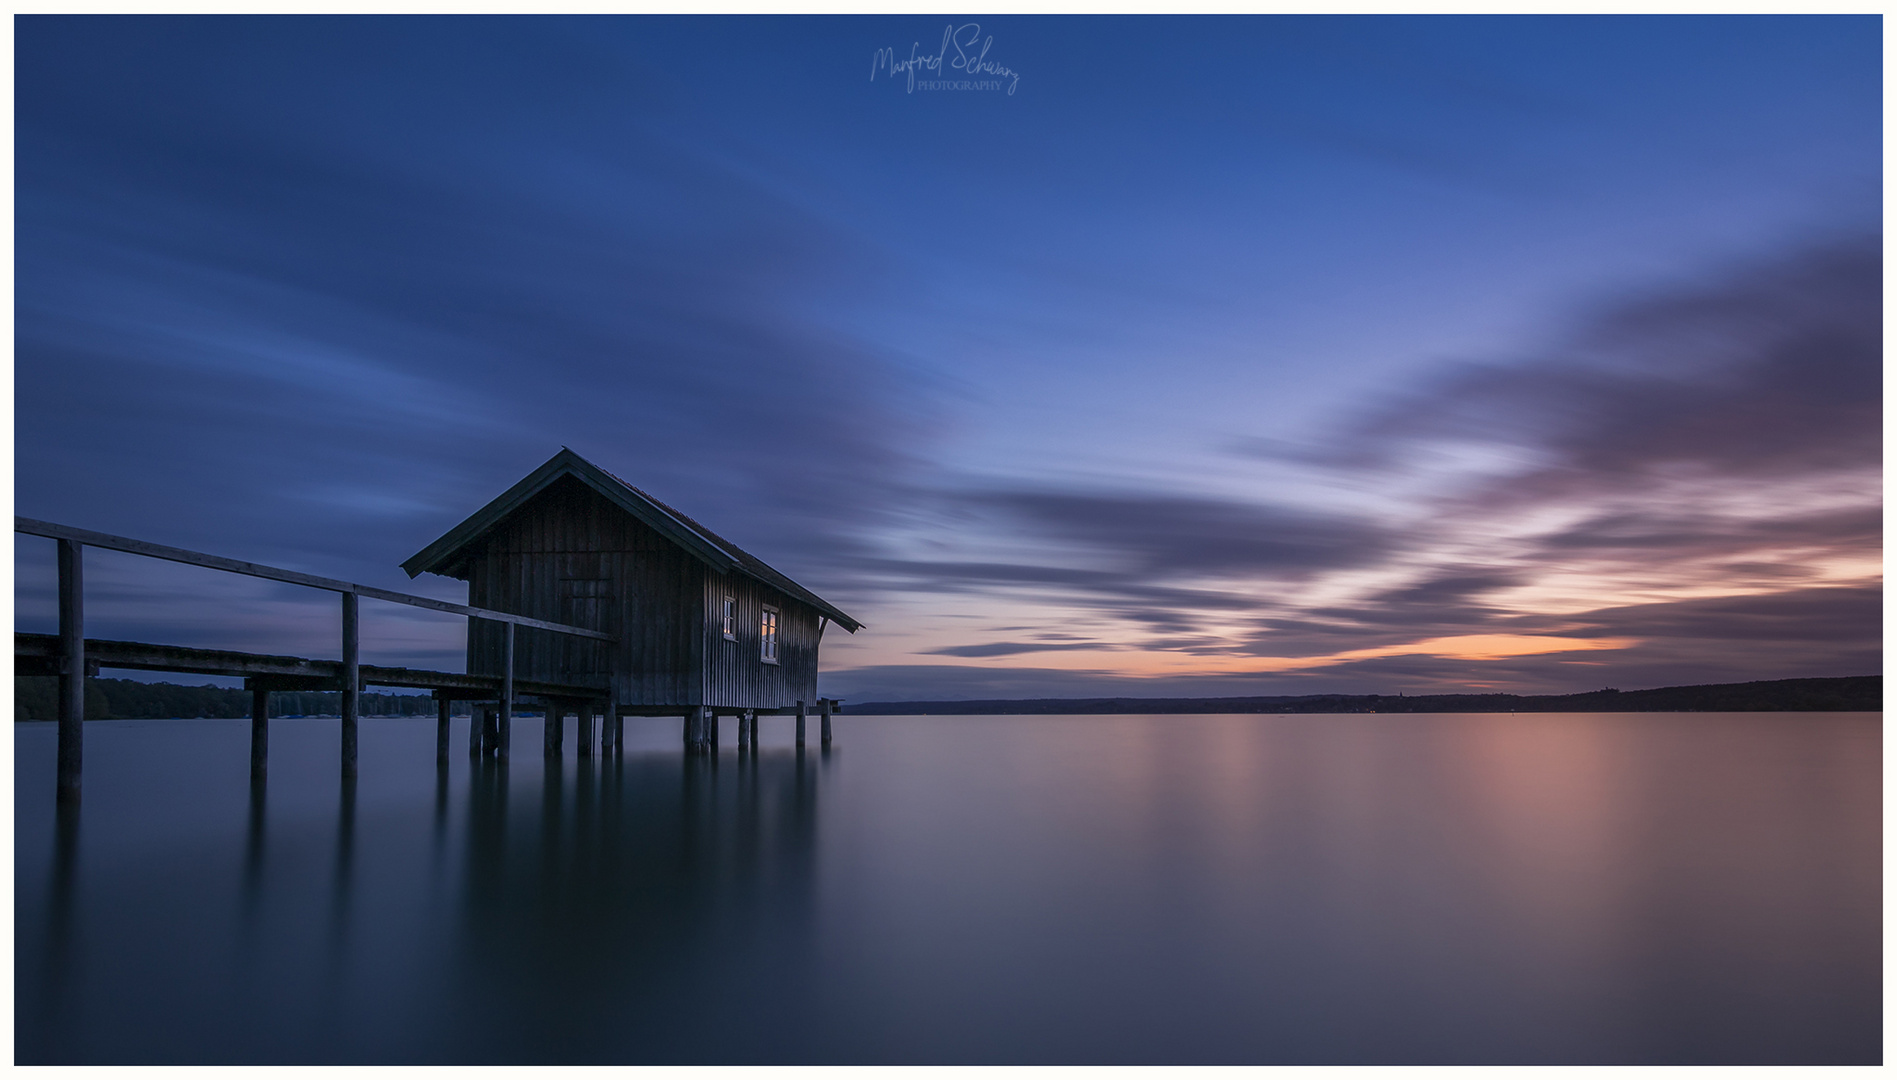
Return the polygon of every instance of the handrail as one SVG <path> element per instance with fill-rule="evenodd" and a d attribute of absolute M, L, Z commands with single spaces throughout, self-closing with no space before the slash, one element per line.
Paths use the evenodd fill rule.
<path fill-rule="evenodd" d="M 431 610 L 616 643 L 616 636 L 593 630 L 439 600 L 248 562 L 16 516 L 16 532 L 46 537 L 271 580 L 371 598 Z"/>

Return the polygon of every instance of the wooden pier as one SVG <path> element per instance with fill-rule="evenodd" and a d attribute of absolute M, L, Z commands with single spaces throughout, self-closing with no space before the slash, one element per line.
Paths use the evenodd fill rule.
<path fill-rule="evenodd" d="M 340 767 L 344 779 L 355 778 L 360 694 L 365 684 L 429 689 L 438 702 L 438 726 L 445 732 L 450 703 L 455 700 L 496 701 L 502 734 L 482 747 L 487 752 L 504 757 L 506 723 L 521 696 L 597 705 L 610 715 L 609 691 L 603 681 L 595 685 L 546 682 L 517 682 L 510 673 L 488 676 L 362 665 L 359 660 L 359 599 L 364 597 L 497 622 L 510 643 L 518 626 L 607 641 L 615 638 L 600 631 L 484 609 L 16 516 L 16 532 L 51 538 L 58 543 L 59 634 L 16 634 L 16 674 L 59 677 L 57 798 L 69 802 L 79 799 L 83 761 L 84 679 L 104 667 L 242 677 L 253 695 L 252 774 L 260 777 L 267 767 L 267 695 L 272 690 L 339 690 L 341 730 Z M 339 593 L 342 612 L 341 659 L 334 661 L 84 638 L 83 555 L 85 547 L 108 549 Z"/>
<path fill-rule="evenodd" d="M 260 782 L 268 772 L 268 695 L 274 691 L 338 691 L 341 717 L 340 770 L 345 781 L 356 777 L 360 694 L 367 685 L 428 690 L 437 703 L 437 760 L 445 764 L 449 754 L 449 714 L 453 701 L 475 702 L 470 719 L 470 753 L 505 759 L 510 753 L 512 720 L 518 704 L 537 703 L 547 715 L 543 751 L 550 756 L 562 754 L 565 716 L 576 716 L 576 754 L 582 758 L 619 753 L 625 716 L 679 716 L 688 753 L 716 752 L 718 716 L 739 717 L 739 750 L 756 751 L 758 716 L 796 715 L 796 746 L 805 745 L 806 700 L 784 705 L 684 704 L 625 699 L 623 674 L 595 663 L 557 662 L 588 655 L 584 649 L 552 650 L 536 638 L 534 662 L 516 662 L 516 640 L 520 630 L 616 647 L 622 638 L 599 627 L 605 603 L 590 592 L 564 609 L 591 616 L 592 627 L 440 600 L 16 516 L 16 532 L 55 540 L 58 554 L 59 633 L 15 633 L 16 675 L 58 677 L 58 800 L 71 804 L 79 799 L 83 760 L 84 679 L 104 668 L 240 677 L 252 695 L 251 773 Z M 341 606 L 340 659 L 331 660 L 84 637 L 84 551 L 91 546 L 338 593 Z M 470 673 L 456 673 L 360 663 L 360 599 L 366 598 L 466 617 L 469 621 Z M 823 746 L 831 744 L 830 719 L 836 700 L 817 700 Z M 808 682 L 815 684 L 815 639 L 808 645 Z M 518 678 L 519 667 L 557 677 Z M 472 670 L 493 652 L 490 672 Z"/>

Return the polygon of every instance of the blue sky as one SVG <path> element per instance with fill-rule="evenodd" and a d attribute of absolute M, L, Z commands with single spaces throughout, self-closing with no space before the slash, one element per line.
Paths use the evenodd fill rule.
<path fill-rule="evenodd" d="M 875 18 L 21 19 L 16 22 L 16 511 L 30 516 L 453 598 L 459 582 L 406 579 L 395 566 L 566 444 L 714 526 L 869 624 L 826 639 L 824 693 L 861 698 L 1589 689 L 1878 671 L 1880 579 L 1881 29 L 1871 17 L 995 18 Z M 335 619 L 329 598 L 95 554 L 90 634 L 326 655 Z M 376 605 L 364 615 L 371 662 L 458 665 L 458 621 Z M 876 49 L 930 56 L 949 30 L 1009 73 L 1006 89 L 940 89 L 872 72 Z M 17 542 L 19 626 L 51 624 L 49 543 Z"/>

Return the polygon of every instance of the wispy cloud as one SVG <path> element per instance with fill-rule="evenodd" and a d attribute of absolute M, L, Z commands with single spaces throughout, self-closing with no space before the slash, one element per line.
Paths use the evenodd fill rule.
<path fill-rule="evenodd" d="M 1266 466 L 1343 490 L 1374 490 L 1390 513 L 1325 514 L 1270 502 L 1134 490 L 998 487 L 949 494 L 954 514 L 1037 555 L 1032 561 L 882 559 L 872 569 L 890 587 L 921 593 L 985 592 L 1012 611 L 1037 607 L 1092 619 L 1094 647 L 1065 648 L 1060 668 L 1152 677 L 1314 673 L 1373 685 L 1451 679 L 1545 689 L 1593 681 L 1595 664 L 1654 681 L 1863 668 L 1878 657 L 1877 629 L 1852 606 L 1877 595 L 1881 555 L 1881 265 L 1874 237 L 1809 246 L 1602 306 L 1550 348 L 1506 362 L 1456 364 L 1389 396 L 1307 447 L 1243 448 Z M 972 642 L 928 652 L 1020 666 L 1044 662 L 1011 642 Z"/>

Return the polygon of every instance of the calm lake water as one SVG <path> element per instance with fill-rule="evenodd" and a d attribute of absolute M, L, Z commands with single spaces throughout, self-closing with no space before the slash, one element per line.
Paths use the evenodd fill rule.
<path fill-rule="evenodd" d="M 1881 717 L 1877 714 L 1353 715 L 1349 716 L 839 717 L 833 751 L 794 751 L 788 718 L 765 718 L 761 755 L 739 756 L 729 719 L 716 761 L 682 758 L 677 721 L 627 721 L 627 751 L 612 761 L 543 763 L 538 719 L 518 722 L 511 767 L 471 764 L 459 718 L 450 768 L 437 774 L 432 720 L 364 720 L 354 795 L 338 784 L 336 721 L 273 721 L 271 779 L 254 798 L 247 776 L 248 721 L 118 721 L 87 724 L 84 809 L 62 828 L 53 809 L 53 726 L 16 724 L 16 1059 L 27 1062 L 1878 1062 L 1881 1058 Z"/>

